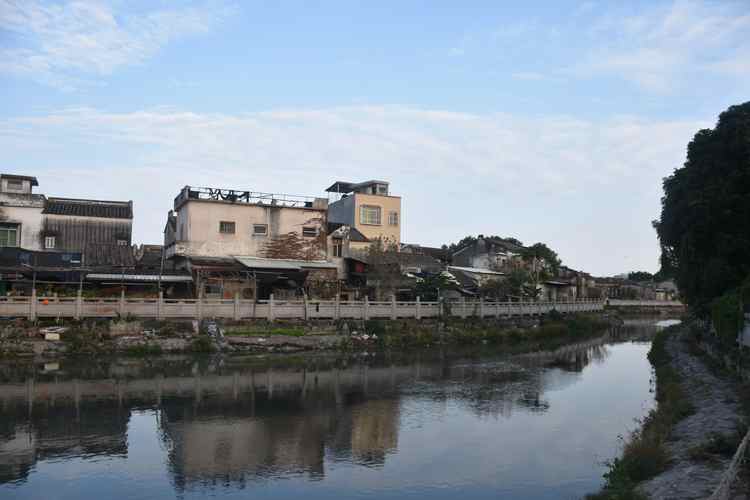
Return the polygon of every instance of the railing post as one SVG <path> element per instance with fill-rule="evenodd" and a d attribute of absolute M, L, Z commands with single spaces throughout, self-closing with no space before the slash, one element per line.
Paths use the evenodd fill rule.
<path fill-rule="evenodd" d="M 336 320 L 340 320 L 341 318 L 340 305 L 340 296 L 338 293 L 335 298 L 334 311 L 334 319 Z"/>
<path fill-rule="evenodd" d="M 483 319 L 484 317 L 484 301 L 483 297 L 480 296 L 479 309 L 479 315 L 480 319 Z"/>
<path fill-rule="evenodd" d="M 465 296 L 461 295 L 460 305 L 461 309 L 460 316 L 463 319 L 467 318 L 466 317 L 466 300 Z"/>
<path fill-rule="evenodd" d="M 268 318 L 269 322 L 273 322 L 275 320 L 274 301 L 274 294 L 270 294 L 269 298 L 268 307 Z"/>
<path fill-rule="evenodd" d="M 118 312 L 121 318 L 125 316 L 125 293 L 124 288 L 121 292 L 118 305 Z"/>
<path fill-rule="evenodd" d="M 157 320 L 161 320 L 162 318 L 162 311 L 163 295 L 163 291 L 160 290 L 158 294 L 157 301 L 157 305 L 156 316 Z"/>
<path fill-rule="evenodd" d="M 36 290 L 37 289 L 33 288 L 31 298 L 29 304 L 29 320 L 32 321 L 36 320 L 37 310 L 37 297 Z"/>
<path fill-rule="evenodd" d="M 421 300 L 420 296 L 416 296 L 416 304 L 415 319 L 420 320 L 421 318 Z"/>
<path fill-rule="evenodd" d="M 80 289 L 77 291 L 75 307 L 75 317 L 76 321 L 81 319 L 82 311 L 82 293 Z"/>
<path fill-rule="evenodd" d="M 303 318 L 306 322 L 309 318 L 308 307 L 307 295 L 303 293 L 303 308 L 304 306 Z"/>
<path fill-rule="evenodd" d="M 203 293 L 201 289 L 198 294 L 197 302 L 196 303 L 197 315 L 197 319 L 199 322 L 202 321 L 203 317 Z"/>
<path fill-rule="evenodd" d="M 397 318 L 397 307 L 396 298 L 395 294 L 391 294 L 391 320 L 396 320 Z"/>
<path fill-rule="evenodd" d="M 233 316 L 233 320 L 238 321 L 240 320 L 240 297 L 239 292 L 236 292 L 234 296 L 234 305 Z"/>
<path fill-rule="evenodd" d="M 370 297 L 366 296 L 364 297 L 363 310 L 362 317 L 365 321 L 369 319 L 369 298 Z"/>

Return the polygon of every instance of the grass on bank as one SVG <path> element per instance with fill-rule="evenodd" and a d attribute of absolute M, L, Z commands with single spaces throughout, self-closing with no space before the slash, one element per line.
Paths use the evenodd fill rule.
<path fill-rule="evenodd" d="M 230 328 L 225 331 L 225 334 L 231 336 L 256 336 L 260 337 L 273 336 L 284 336 L 301 337 L 305 335 L 304 327 L 279 327 L 277 328 L 264 329 L 250 328 L 251 329 L 240 328 L 234 329 Z"/>
<path fill-rule="evenodd" d="M 654 368 L 656 379 L 656 400 L 658 404 L 642 421 L 640 429 L 633 431 L 625 443 L 622 456 L 608 463 L 609 469 L 604 475 L 605 484 L 600 492 L 586 496 L 586 500 L 641 500 L 645 498 L 635 490 L 636 485 L 659 474 L 667 468 L 670 458 L 665 447 L 665 443 L 673 427 L 677 422 L 691 414 L 693 410 L 680 383 L 680 375 L 671 365 L 671 358 L 666 347 L 667 340 L 680 326 L 674 326 L 661 331 L 654 338 L 648 358 Z"/>

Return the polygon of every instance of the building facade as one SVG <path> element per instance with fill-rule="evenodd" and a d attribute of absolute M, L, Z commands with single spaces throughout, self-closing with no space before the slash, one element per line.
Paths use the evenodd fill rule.
<path fill-rule="evenodd" d="M 401 242 L 401 197 L 391 196 L 389 192 L 389 182 L 373 180 L 360 183 L 337 181 L 325 191 L 338 198 L 329 204 L 328 211 L 328 222 L 343 224 L 355 228 L 369 240 L 374 240 L 379 238 L 400 246 Z"/>
<path fill-rule="evenodd" d="M 327 199 L 208 188 L 199 188 L 186 186 L 174 200 L 174 210 L 169 212 L 165 233 L 166 257 L 183 256 L 217 257 L 242 256 L 267 257 L 269 246 L 273 240 L 295 234 L 307 247 L 311 258 L 324 259 L 326 255 L 325 240 Z"/>
<path fill-rule="evenodd" d="M 43 195 L 33 193 L 33 188 L 38 186 L 38 180 L 34 177 L 18 175 L 2 174 L 0 178 L 0 247 L 18 247 L 29 250 L 41 250 L 43 242 L 41 237 L 42 215 L 46 200 Z"/>

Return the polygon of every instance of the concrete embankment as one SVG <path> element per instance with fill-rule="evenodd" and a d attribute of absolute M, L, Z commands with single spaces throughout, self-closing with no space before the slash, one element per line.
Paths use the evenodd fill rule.
<path fill-rule="evenodd" d="M 586 339 L 620 321 L 616 318 L 596 313 L 596 315 L 582 315 L 495 319 L 409 320 L 388 320 L 337 322 L 226 322 L 220 326 L 221 334 L 207 332 L 205 327 L 190 322 L 138 321 L 72 323 L 63 327 L 59 340 L 43 340 L 44 329 L 31 323 L 10 324 L 0 331 L 0 356 L 46 358 L 80 354 L 150 354 L 188 352 L 235 352 L 282 353 L 324 350 L 354 351 L 358 350 L 423 348 L 438 344 L 477 345 L 503 345 L 510 348 L 530 344 L 531 349 L 542 343 L 553 345 Z"/>

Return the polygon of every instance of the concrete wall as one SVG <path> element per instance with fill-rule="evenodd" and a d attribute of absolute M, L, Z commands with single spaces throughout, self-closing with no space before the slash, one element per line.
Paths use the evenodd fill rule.
<path fill-rule="evenodd" d="M 174 253 L 182 255 L 219 257 L 236 255 L 263 256 L 265 244 L 272 238 L 292 232 L 298 233 L 301 237 L 303 227 L 315 227 L 322 232 L 326 218 L 326 210 L 320 209 L 244 204 L 199 200 L 193 200 L 182 205 L 177 213 L 177 240 Z M 220 221 L 235 222 L 235 234 L 224 234 L 219 231 Z M 253 235 L 253 224 L 267 224 L 268 232 L 266 236 Z M 325 257 L 323 248 L 321 258 Z"/>
<path fill-rule="evenodd" d="M 348 196 L 328 205 L 328 218 L 329 222 L 345 224 L 349 226 L 354 226 L 355 222 L 355 202 L 353 196 Z"/>
<path fill-rule="evenodd" d="M 20 234 L 18 245 L 22 248 L 32 250 L 42 250 L 42 245 L 41 231 L 42 227 L 42 212 L 44 205 L 44 198 L 30 195 L 18 195 L 4 192 L 0 194 L 0 222 L 6 223 L 19 224 Z"/>
<path fill-rule="evenodd" d="M 401 241 L 401 201 L 400 197 L 361 194 L 355 192 L 354 197 L 355 204 L 354 211 L 355 222 L 354 226 L 369 239 L 385 238 L 393 241 L 399 245 Z M 361 224 L 360 215 L 360 207 L 363 205 L 372 205 L 381 207 L 381 226 Z M 396 226 L 389 225 L 389 212 L 394 211 L 398 213 L 399 224 Z"/>

